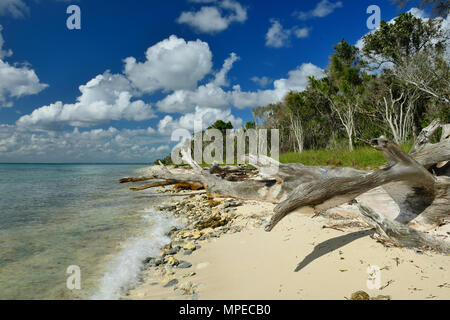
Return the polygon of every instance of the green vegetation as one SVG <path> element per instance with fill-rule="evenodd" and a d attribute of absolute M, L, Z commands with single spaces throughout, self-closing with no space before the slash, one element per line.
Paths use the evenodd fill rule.
<path fill-rule="evenodd" d="M 403 147 L 407 152 L 423 127 L 427 126 L 433 119 L 440 118 L 443 123 L 450 123 L 450 62 L 447 57 L 450 37 L 442 28 L 443 19 L 439 17 L 425 20 L 417 18 L 409 13 L 401 13 L 395 19 L 393 24 L 383 21 L 375 32 L 368 33 L 363 39 L 362 49 L 353 46 L 343 39 L 335 45 L 323 77 L 319 78 L 310 77 L 307 87 L 301 92 L 290 91 L 280 102 L 253 108 L 254 122 L 247 122 L 242 129 L 278 129 L 280 134 L 280 162 L 297 162 L 308 165 L 349 166 L 362 169 L 375 168 L 386 165 L 382 154 L 368 146 L 365 141 L 384 135 Z M 431 6 L 438 12 L 448 12 L 448 2 L 423 0 L 421 4 Z M 218 129 L 223 133 L 232 128 L 232 124 L 219 120 L 209 128 Z M 438 135 L 432 139 L 440 139 Z M 170 161 L 170 157 L 164 160 Z"/>
<path fill-rule="evenodd" d="M 352 167 L 363 170 L 378 169 L 379 167 L 386 166 L 387 162 L 382 153 L 369 146 L 355 148 L 352 152 L 343 148 L 335 150 L 324 149 L 310 150 L 306 150 L 300 154 L 295 152 L 284 153 L 280 155 L 280 163 L 300 163 L 309 166 L 321 166 Z M 402 149 L 407 152 L 411 149 L 412 143 L 400 145 Z"/>

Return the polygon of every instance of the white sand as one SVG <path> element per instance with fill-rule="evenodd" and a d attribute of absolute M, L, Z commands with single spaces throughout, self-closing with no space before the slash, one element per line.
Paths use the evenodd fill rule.
<path fill-rule="evenodd" d="M 311 218 L 311 209 L 304 209 L 293 213 L 280 222 L 272 232 L 266 233 L 261 226 L 261 218 L 270 218 L 274 205 L 255 202 L 248 202 L 237 211 L 241 216 L 240 224 L 246 224 L 246 228 L 241 233 L 227 234 L 218 239 L 202 241 L 202 247 L 189 256 L 176 255 L 179 259 L 191 262 L 193 266 L 188 269 L 176 269 L 176 274 L 169 276 L 162 276 L 154 273 L 151 269 L 145 272 L 143 284 L 130 291 L 126 298 L 135 299 L 193 299 L 191 295 L 181 295 L 180 290 L 162 287 L 162 281 L 174 278 L 179 279 L 179 285 L 191 282 L 196 284 L 197 299 L 348 299 L 354 291 L 363 290 L 372 296 L 389 295 L 395 300 L 402 299 L 450 299 L 450 257 L 426 252 L 421 255 L 410 249 L 387 248 L 370 237 L 369 232 L 347 229 L 343 232 L 332 229 L 322 229 L 323 225 L 332 225 L 329 219 L 321 217 Z M 378 266 L 380 270 L 382 290 L 371 289 L 366 286 L 369 275 L 366 269 L 370 266 Z M 333 210 L 346 215 L 355 215 L 354 208 L 344 206 Z M 194 276 L 183 278 L 189 272 L 196 272 Z M 379 201 L 374 203 L 383 206 Z"/>

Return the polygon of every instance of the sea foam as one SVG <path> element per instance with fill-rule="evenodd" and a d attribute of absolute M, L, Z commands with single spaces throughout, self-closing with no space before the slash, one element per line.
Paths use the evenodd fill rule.
<path fill-rule="evenodd" d="M 170 242 L 170 238 L 166 235 L 171 228 L 178 225 L 175 219 L 167 214 L 153 209 L 148 209 L 144 210 L 150 214 L 143 216 L 144 220 L 151 225 L 146 232 L 145 236 L 131 239 L 123 243 L 123 249 L 109 262 L 108 270 L 102 277 L 98 291 L 90 298 L 96 300 L 117 300 L 125 293 L 139 282 L 140 273 L 143 271 L 145 258 L 159 256 L 162 247 Z"/>

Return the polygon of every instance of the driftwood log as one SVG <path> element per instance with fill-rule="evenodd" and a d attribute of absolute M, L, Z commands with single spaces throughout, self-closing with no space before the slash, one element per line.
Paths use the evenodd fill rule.
<path fill-rule="evenodd" d="M 174 173 L 161 163 L 150 174 L 144 177 L 120 179 L 120 183 L 153 180 L 159 181 L 131 190 L 142 190 L 150 187 L 185 183 L 203 186 L 210 197 L 229 197 L 270 202 L 276 204 L 273 217 L 265 229 L 270 232 L 286 215 L 299 208 L 307 206 L 312 207 L 319 212 L 347 203 L 364 193 L 377 187 L 382 186 L 398 205 L 400 211 L 394 222 L 364 205 L 359 206 L 362 217 L 377 229 L 379 235 L 396 244 L 409 247 L 423 247 L 448 253 L 448 243 L 431 236 L 425 232 L 450 221 L 450 125 L 442 125 L 439 120 L 435 120 L 419 134 L 409 154 L 405 153 L 396 145 L 384 137 L 371 140 L 371 146 L 383 153 L 388 163 L 387 167 L 373 172 L 346 168 L 304 166 L 300 164 L 282 164 L 268 157 L 249 155 L 248 160 L 257 170 L 240 167 L 236 168 L 220 167 L 215 164 L 209 169 L 202 168 L 192 159 L 189 152 L 181 150 L 183 161 L 192 168 L 192 173 Z M 438 143 L 431 143 L 432 138 L 440 127 L 443 135 Z"/>

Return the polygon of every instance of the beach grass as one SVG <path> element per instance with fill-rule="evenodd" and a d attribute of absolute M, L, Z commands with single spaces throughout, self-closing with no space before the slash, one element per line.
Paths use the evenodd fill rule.
<path fill-rule="evenodd" d="M 332 150 L 328 149 L 306 150 L 301 153 L 293 152 L 280 154 L 280 163 L 299 163 L 310 166 L 325 166 L 352 167 L 358 169 L 377 169 L 381 166 L 388 165 L 382 153 L 369 146 L 358 147 L 351 151 L 347 149 L 342 149 Z M 400 146 L 406 153 L 412 148 L 412 143 L 407 143 Z"/>

